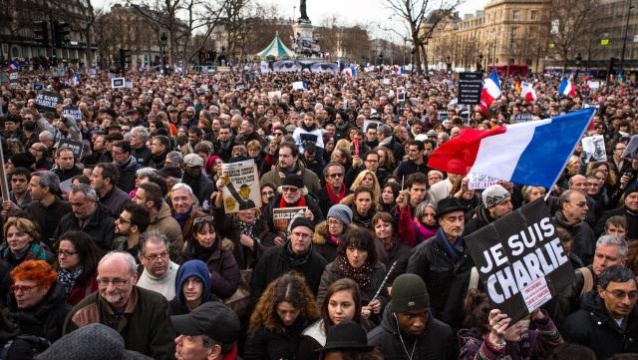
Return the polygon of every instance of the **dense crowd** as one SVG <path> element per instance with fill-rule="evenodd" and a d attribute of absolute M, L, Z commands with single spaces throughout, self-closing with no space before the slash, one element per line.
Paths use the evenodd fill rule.
<path fill-rule="evenodd" d="M 359 72 L 356 77 L 311 73 L 272 73 L 261 76 L 237 69 L 225 73 L 164 76 L 158 73 L 129 73 L 125 88 L 112 88 L 109 73 L 60 80 L 43 71 L 19 73 L 19 80 L 2 85 L 2 145 L 9 196 L 2 203 L 3 240 L 0 249 L 0 358 L 5 359 L 388 359 L 623 359 L 638 351 L 638 286 L 638 154 L 625 150 L 638 130 L 636 89 L 629 84 L 592 89 L 579 78 L 576 97 L 563 97 L 557 90 L 560 79 L 540 76 L 530 77 L 539 99 L 531 104 L 520 98 L 514 78 L 502 78 L 503 93 L 484 114 L 480 109 L 457 104 L 457 83 L 452 73 L 396 74 L 391 68 Z M 552 189 L 501 181 L 482 190 L 471 189 L 466 174 L 444 173 L 428 166 L 428 155 L 467 128 L 485 129 L 560 115 L 586 107 L 598 107 L 588 134 L 603 135 L 607 161 L 593 162 L 579 144 Z M 518 321 L 490 304 L 464 238 L 538 198 L 544 198 L 575 273 L 574 281 L 541 308 Z M 261 205 L 246 201 L 239 213 L 225 213 L 223 192 L 231 180 L 221 172 L 223 164 L 253 159 L 258 167 Z M 34 83 L 61 95 L 61 102 L 49 110 L 37 105 Z M 277 209 L 303 208 L 282 230 Z M 305 82 L 305 89 L 292 89 L 297 81 Z"/>

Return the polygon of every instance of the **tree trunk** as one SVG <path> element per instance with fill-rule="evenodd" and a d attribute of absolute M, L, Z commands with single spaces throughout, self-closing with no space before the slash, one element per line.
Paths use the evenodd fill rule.
<path fill-rule="evenodd" d="M 428 67 L 429 67 L 427 55 L 427 50 L 424 44 L 421 46 L 423 53 L 423 68 L 426 73 L 428 73 Z M 419 72 L 420 75 L 423 72 Z"/>

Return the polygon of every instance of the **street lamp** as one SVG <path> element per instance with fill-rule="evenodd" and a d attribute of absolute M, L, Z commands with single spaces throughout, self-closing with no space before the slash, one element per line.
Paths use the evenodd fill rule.
<path fill-rule="evenodd" d="M 480 72 L 484 71 L 483 70 L 482 63 L 483 65 L 483 57 L 484 57 L 482 53 L 479 53 L 478 58 L 479 62 L 478 63 L 477 70 Z"/>
<path fill-rule="evenodd" d="M 160 49 L 161 57 L 160 62 L 162 66 L 162 69 L 164 69 L 164 50 L 167 44 L 167 37 L 165 33 L 162 33 L 160 39 Z"/>
<path fill-rule="evenodd" d="M 580 68 L 582 60 L 582 57 L 580 53 L 578 53 L 575 59 L 576 63 L 576 67 L 575 80 L 579 79 L 578 78 L 578 75 Z"/>

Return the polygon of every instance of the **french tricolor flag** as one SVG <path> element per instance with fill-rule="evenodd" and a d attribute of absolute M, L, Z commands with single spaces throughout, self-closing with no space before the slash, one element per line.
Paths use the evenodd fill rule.
<path fill-rule="evenodd" d="M 572 82 L 565 78 L 561 81 L 559 88 L 558 87 L 558 92 L 564 96 L 573 97 L 576 95 L 576 91 L 575 87 Z"/>
<path fill-rule="evenodd" d="M 483 110 L 483 114 L 487 114 L 487 109 L 490 107 L 494 100 L 498 99 L 501 95 L 501 84 L 497 73 L 494 69 L 489 77 L 485 80 L 481 95 L 481 100 L 480 105 Z"/>
<path fill-rule="evenodd" d="M 476 173 L 523 185 L 543 186 L 550 189 L 558 178 L 596 111 L 594 107 L 548 119 L 522 123 L 486 130 L 464 129 L 459 136 L 444 143 L 429 156 L 428 166 L 448 173 L 459 174 Z"/>
<path fill-rule="evenodd" d="M 537 100 L 537 96 L 533 87 L 531 83 L 529 82 L 522 82 L 521 86 L 521 90 L 520 94 L 521 98 L 523 98 L 528 102 L 532 103 L 536 101 Z"/>
<path fill-rule="evenodd" d="M 356 69 L 354 65 L 349 66 L 351 67 L 344 68 L 343 73 L 345 76 L 349 78 L 357 76 L 356 75 Z"/>

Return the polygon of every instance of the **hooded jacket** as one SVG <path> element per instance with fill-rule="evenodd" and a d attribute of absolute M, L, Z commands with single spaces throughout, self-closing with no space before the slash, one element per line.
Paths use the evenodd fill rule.
<path fill-rule="evenodd" d="M 171 310 L 171 315 L 180 315 L 190 313 L 191 310 L 186 306 L 183 290 L 184 285 L 189 278 L 194 277 L 198 278 L 203 283 L 203 292 L 200 305 L 209 301 L 218 299 L 211 293 L 211 279 L 206 264 L 199 260 L 193 260 L 183 263 L 179 268 L 175 284 L 175 298 L 169 302 Z"/>
<path fill-rule="evenodd" d="M 412 360 L 451 360 L 457 358 L 458 351 L 458 347 L 456 339 L 452 330 L 448 325 L 436 319 L 430 314 L 425 325 L 423 333 L 415 338 L 399 330 L 399 326 L 390 308 L 391 301 L 385 310 L 381 324 L 368 333 L 368 343 L 376 347 L 384 356 L 384 360 L 403 360 L 408 358 L 406 350 L 413 354 Z"/>
<path fill-rule="evenodd" d="M 606 359 L 617 353 L 638 353 L 638 310 L 635 305 L 631 312 L 623 322 L 623 327 L 619 326 L 609 315 L 603 301 L 596 290 L 583 295 L 581 302 L 581 308 L 566 319 L 561 331 L 566 341 L 586 346 L 592 349 L 596 354 L 598 359 Z"/>

